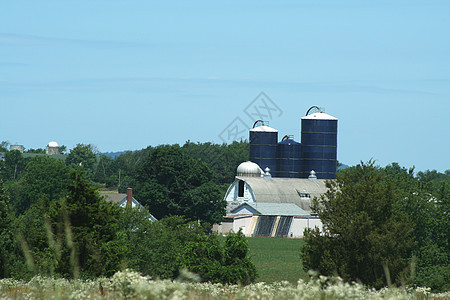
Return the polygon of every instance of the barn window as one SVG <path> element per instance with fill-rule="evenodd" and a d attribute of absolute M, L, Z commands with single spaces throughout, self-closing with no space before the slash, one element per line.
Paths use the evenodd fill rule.
<path fill-rule="evenodd" d="M 299 196 L 302 198 L 311 198 L 311 197 L 310 193 L 302 192 L 298 191 Z"/>
<path fill-rule="evenodd" d="M 242 180 L 239 181 L 238 193 L 238 197 L 244 197 L 244 181 Z"/>

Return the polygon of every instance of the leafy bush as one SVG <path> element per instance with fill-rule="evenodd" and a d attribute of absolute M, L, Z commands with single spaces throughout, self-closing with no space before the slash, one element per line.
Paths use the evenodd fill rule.
<path fill-rule="evenodd" d="M 246 238 L 242 233 L 231 234 L 227 237 L 224 246 L 216 234 L 206 235 L 207 230 L 197 222 L 188 222 L 180 216 L 167 217 L 157 222 L 150 222 L 147 211 L 138 209 L 126 209 L 119 222 L 119 228 L 125 239 L 125 243 L 129 250 L 126 255 L 126 264 L 128 268 L 133 269 L 147 276 L 164 279 L 175 279 L 179 277 L 181 269 L 185 268 L 199 275 L 203 281 L 247 284 L 253 282 L 256 277 L 256 269 L 248 256 L 248 246 Z"/>
<path fill-rule="evenodd" d="M 180 264 L 193 272 L 199 274 L 203 281 L 219 283 L 237 284 L 238 283 L 246 285 L 252 283 L 256 278 L 257 273 L 256 268 L 248 256 L 248 245 L 247 240 L 241 230 L 237 233 L 231 233 L 227 235 L 224 247 L 222 247 L 217 235 L 204 236 L 201 235 L 197 236 L 197 240 L 186 244 L 180 256 Z"/>

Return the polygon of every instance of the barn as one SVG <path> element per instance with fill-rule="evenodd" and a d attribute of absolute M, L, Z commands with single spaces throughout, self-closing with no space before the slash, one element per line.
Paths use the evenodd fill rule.
<path fill-rule="evenodd" d="M 237 169 L 237 176 L 226 192 L 225 199 L 227 203 L 227 213 L 222 224 L 216 224 L 212 229 L 221 234 L 225 234 L 231 231 L 236 232 L 240 229 L 247 236 L 288 237 L 301 238 L 305 228 L 312 228 L 317 227 L 321 228 L 322 224 L 318 216 L 312 213 L 311 208 L 312 199 L 321 195 L 327 191 L 325 180 L 317 179 L 313 171 L 307 179 L 301 178 L 280 178 L 272 177 L 268 168 L 265 172 L 255 163 L 248 161 L 240 164 Z"/>
<path fill-rule="evenodd" d="M 225 195 L 225 199 L 227 203 L 227 214 L 222 224 L 216 224 L 213 230 L 224 234 L 228 232 L 242 230 L 246 236 L 297 237 L 302 237 L 305 228 L 322 227 L 320 219 L 313 212 L 311 208 L 313 197 L 320 197 L 327 192 L 326 181 L 336 179 L 337 155 L 337 125 L 338 119 L 325 113 L 321 108 L 314 106 L 307 111 L 305 116 L 301 118 L 301 143 L 294 141 L 292 135 L 286 135 L 278 142 L 278 130 L 269 127 L 267 122 L 258 119 L 249 131 L 249 160 L 240 164 L 237 169 L 237 174 L 234 181 L 229 187 Z"/>

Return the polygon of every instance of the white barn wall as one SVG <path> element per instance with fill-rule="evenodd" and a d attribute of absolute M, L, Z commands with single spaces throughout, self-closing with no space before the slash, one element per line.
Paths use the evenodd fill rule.
<path fill-rule="evenodd" d="M 244 181 L 244 196 L 242 197 L 238 197 L 238 193 L 239 179 L 236 179 L 231 185 L 227 191 L 225 198 L 226 201 L 231 202 L 236 201 L 251 202 L 255 202 L 254 196 L 252 192 L 252 190 L 248 183 Z"/>
<path fill-rule="evenodd" d="M 253 222 L 253 216 L 244 216 L 242 217 L 238 217 L 234 218 L 233 227 L 233 231 L 236 232 L 238 232 L 242 227 L 242 230 L 243 234 L 247 236 L 251 235 L 252 229 L 251 231 L 251 226 Z"/>
<path fill-rule="evenodd" d="M 303 238 L 303 233 L 306 228 L 311 228 L 318 227 L 322 232 L 322 225 L 321 220 L 317 217 L 294 217 L 289 233 L 289 237 L 298 238 Z"/>
<path fill-rule="evenodd" d="M 251 237 L 255 229 L 256 224 L 259 216 L 253 215 L 248 215 L 244 216 L 235 217 L 232 222 L 224 222 L 220 225 L 216 224 L 214 225 L 212 230 L 220 234 L 227 234 L 230 232 L 238 232 L 242 227 L 243 234 L 248 237 Z M 303 233 L 306 228 L 311 228 L 318 227 L 321 232 L 322 230 L 322 225 L 321 221 L 318 217 L 304 216 L 298 216 L 293 219 L 289 232 L 288 237 L 291 238 L 303 238 Z"/>

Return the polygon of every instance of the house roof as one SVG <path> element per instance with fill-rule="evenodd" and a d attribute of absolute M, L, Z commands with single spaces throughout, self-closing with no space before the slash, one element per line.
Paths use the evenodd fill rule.
<path fill-rule="evenodd" d="M 230 214 L 234 215 L 239 214 L 242 210 L 246 210 L 254 214 L 263 215 L 292 216 L 296 216 L 309 215 L 307 212 L 296 205 L 292 203 L 243 203 L 231 211 Z"/>
<path fill-rule="evenodd" d="M 314 197 L 318 197 L 326 192 L 327 188 L 325 184 L 325 180 L 320 180 L 322 179 L 315 180 L 296 178 L 271 178 L 271 179 L 260 177 L 236 177 L 236 180 L 243 180 L 251 187 L 256 203 L 293 203 L 306 211 L 311 211 L 311 201 Z"/>
<path fill-rule="evenodd" d="M 128 195 L 123 193 L 105 192 L 100 191 L 101 195 L 105 196 L 105 200 L 113 203 L 117 205 L 122 207 L 126 207 L 127 196 Z M 133 196 L 132 198 L 132 202 L 134 203 L 135 207 L 141 208 L 145 207 L 139 203 Z M 157 219 L 151 214 L 149 214 L 149 218 L 153 221 L 157 221 Z"/>
<path fill-rule="evenodd" d="M 100 192 L 101 195 L 105 196 L 105 200 L 118 204 L 119 203 L 125 198 L 127 197 L 127 194 L 122 193 L 106 192 Z"/>

